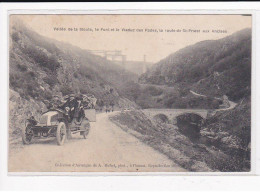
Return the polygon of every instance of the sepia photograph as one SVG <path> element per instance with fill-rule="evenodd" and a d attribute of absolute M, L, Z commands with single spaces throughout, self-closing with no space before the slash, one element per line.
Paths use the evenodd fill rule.
<path fill-rule="evenodd" d="M 230 172 L 252 172 L 251 149 L 251 75 L 252 53 L 252 15 L 224 14 L 81 14 L 9 14 L 9 87 L 8 172 L 13 173 L 48 172 L 52 173 L 63 172 L 96 172 L 149 173 Z"/>

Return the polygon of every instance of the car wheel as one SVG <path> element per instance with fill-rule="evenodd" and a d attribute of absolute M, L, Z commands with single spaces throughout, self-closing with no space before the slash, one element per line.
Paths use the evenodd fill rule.
<path fill-rule="evenodd" d="M 62 122 L 60 123 L 59 124 L 57 128 L 56 134 L 57 144 L 61 146 L 62 145 L 64 144 L 66 137 L 66 125 Z"/>
<path fill-rule="evenodd" d="M 31 129 L 32 127 L 31 125 L 27 125 L 27 127 L 25 128 L 23 128 L 22 132 L 22 136 L 23 144 L 26 144 L 27 145 L 31 143 L 33 138 L 33 130 Z"/>

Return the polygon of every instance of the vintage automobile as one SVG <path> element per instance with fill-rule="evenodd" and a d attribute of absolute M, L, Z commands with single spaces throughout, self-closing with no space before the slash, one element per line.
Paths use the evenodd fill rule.
<path fill-rule="evenodd" d="M 65 141 L 66 138 L 71 138 L 71 134 L 79 133 L 86 139 L 90 129 L 90 123 L 89 119 L 85 116 L 79 119 L 77 118 L 73 118 L 71 122 L 69 122 L 68 116 L 65 111 L 62 110 L 57 108 L 58 109 L 51 109 L 46 112 L 42 114 L 39 121 L 37 121 L 33 118 L 27 119 L 26 126 L 23 130 L 22 133 L 22 139 L 24 144 L 29 144 L 32 142 L 33 138 L 39 138 L 56 137 L 57 143 L 59 145 L 63 145 Z"/>

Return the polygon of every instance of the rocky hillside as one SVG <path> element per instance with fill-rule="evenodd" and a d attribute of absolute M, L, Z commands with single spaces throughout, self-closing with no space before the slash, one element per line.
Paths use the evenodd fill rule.
<path fill-rule="evenodd" d="M 222 171 L 220 172 L 248 171 L 250 168 L 248 164 L 248 159 L 246 162 L 243 156 L 239 156 L 232 154 L 226 152 L 210 144 L 206 144 L 201 140 L 194 141 L 182 132 L 178 127 L 174 125 L 156 121 L 149 118 L 141 111 L 127 111 L 110 117 L 110 120 L 119 126 L 128 133 L 134 136 L 155 149 L 169 157 L 172 160 L 184 168 L 190 171 L 199 172 L 203 172 Z M 232 138 L 226 138 L 222 137 L 224 142 L 231 141 Z"/>
<path fill-rule="evenodd" d="M 23 98 L 28 100 L 32 99 L 45 102 L 51 99 L 53 94 L 64 95 L 74 92 L 93 94 L 97 97 L 99 105 L 112 104 L 118 105 L 124 102 L 128 102 L 127 107 L 135 104 L 126 100 L 124 96 L 119 95 L 118 90 L 118 85 L 128 81 L 136 80 L 137 78 L 134 74 L 127 71 L 115 64 L 99 56 L 94 55 L 86 51 L 66 43 L 60 42 L 41 36 L 28 28 L 19 21 L 14 21 L 10 27 L 11 34 L 10 43 L 10 89 L 14 90 Z"/>
<path fill-rule="evenodd" d="M 184 48 L 172 54 L 154 65 L 147 73 L 143 74 L 140 78 L 140 83 L 150 83 L 159 85 L 178 86 L 181 88 L 191 88 L 199 93 L 202 93 L 209 96 L 221 96 L 225 93 L 231 100 L 238 100 L 246 96 L 250 93 L 251 73 L 251 29 L 244 29 L 229 36 L 222 39 L 203 41 Z"/>
<path fill-rule="evenodd" d="M 86 51 L 71 45 L 44 37 L 27 28 L 21 21 L 12 21 L 10 28 L 11 35 L 10 38 L 9 84 L 10 88 L 9 97 L 9 108 L 10 112 L 9 116 L 10 122 L 9 121 L 10 128 L 9 133 L 10 141 L 16 140 L 20 135 L 21 130 L 24 126 L 26 118 L 33 115 L 37 118 L 42 112 L 46 110 L 46 106 L 54 95 L 63 96 L 67 94 L 74 93 L 93 94 L 98 99 L 97 104 L 100 108 L 106 105 L 113 105 L 117 107 L 136 107 L 136 104 L 128 99 L 118 91 L 118 85 L 128 81 L 133 81 L 137 79 L 135 75 L 112 63 L 99 56 L 93 55 Z"/>
<path fill-rule="evenodd" d="M 220 105 L 217 99 L 225 95 L 232 101 L 238 104 L 232 109 L 218 112 L 213 116 L 207 118 L 200 130 L 201 140 L 204 144 L 212 146 L 222 151 L 230 157 L 222 164 L 221 171 L 250 171 L 251 135 L 251 29 L 245 29 L 219 40 L 212 40 L 200 42 L 182 49 L 155 64 L 149 71 L 141 76 L 139 80 L 142 83 L 166 86 L 170 86 L 174 89 L 169 95 L 165 95 L 161 97 L 166 107 L 173 108 L 201 107 L 208 109 L 216 109 Z M 192 96 L 190 90 L 203 95 L 199 96 Z M 207 96 L 208 98 L 202 97 Z"/>
<path fill-rule="evenodd" d="M 23 128 L 25 125 L 26 119 L 32 116 L 34 116 L 38 121 L 42 112 L 47 110 L 45 104 L 36 100 L 33 99 L 27 100 L 23 98 L 16 92 L 10 89 L 9 92 L 9 136 L 10 144 L 15 145 L 16 145 L 18 141 L 18 145 L 22 144 L 21 143 L 21 132 Z"/>

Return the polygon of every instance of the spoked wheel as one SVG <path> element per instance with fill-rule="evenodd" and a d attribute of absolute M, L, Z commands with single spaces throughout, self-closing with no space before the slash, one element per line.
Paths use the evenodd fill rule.
<path fill-rule="evenodd" d="M 31 129 L 32 127 L 31 125 L 27 125 L 27 127 L 25 128 L 23 128 L 22 132 L 22 136 L 23 144 L 26 144 L 27 145 L 31 143 L 33 138 L 33 130 Z"/>
<path fill-rule="evenodd" d="M 90 128 L 90 124 L 88 120 L 86 119 L 84 119 L 81 124 L 80 130 L 84 130 L 85 131 L 81 131 L 80 134 L 81 135 L 82 135 L 85 140 L 89 132 Z"/>
<path fill-rule="evenodd" d="M 58 125 L 56 134 L 57 144 L 61 146 L 62 145 L 64 144 L 66 137 L 66 125 L 62 122 L 60 123 L 58 124 L 60 125 Z"/>

